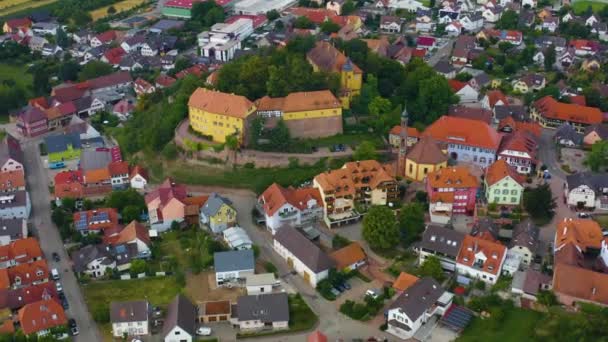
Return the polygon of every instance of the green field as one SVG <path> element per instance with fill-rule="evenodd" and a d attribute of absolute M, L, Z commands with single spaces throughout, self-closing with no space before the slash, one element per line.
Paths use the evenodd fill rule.
<path fill-rule="evenodd" d="M 583 0 L 585 1 L 577 1 L 572 3 L 572 7 L 575 13 L 578 14 L 584 13 L 590 5 L 591 5 L 594 12 L 598 12 L 599 11 L 608 4 L 608 2 L 602 1 L 589 1 Z"/>
<path fill-rule="evenodd" d="M 0 63 L 0 83 L 4 83 L 6 81 L 14 81 L 18 85 L 22 86 L 29 91 L 32 84 L 32 75 L 27 72 L 27 66 Z"/>
<path fill-rule="evenodd" d="M 542 314 L 538 312 L 516 308 L 506 309 L 504 317 L 498 325 L 490 326 L 489 319 L 474 318 L 471 324 L 467 327 L 456 341 L 459 342 L 486 342 L 490 341 L 511 342 L 530 341 L 533 334 L 536 324 L 541 320 Z"/>
<path fill-rule="evenodd" d="M 46 8 L 58 0 L 35 0 L 17 1 L 5 0 L 6 4 L 0 8 L 0 17 L 15 17 L 27 13 L 44 6 Z"/>

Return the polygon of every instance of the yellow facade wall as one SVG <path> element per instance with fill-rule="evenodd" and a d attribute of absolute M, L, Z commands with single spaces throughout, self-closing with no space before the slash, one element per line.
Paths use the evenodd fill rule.
<path fill-rule="evenodd" d="M 409 159 L 406 159 L 406 166 L 405 174 L 406 178 L 411 180 L 418 181 L 423 181 L 427 174 L 443 168 L 447 167 L 447 161 L 437 164 L 418 164 Z"/>
<path fill-rule="evenodd" d="M 350 90 L 351 96 L 359 94 L 362 86 L 362 74 L 358 74 L 351 71 L 341 71 L 341 82 L 342 88 Z"/>
<path fill-rule="evenodd" d="M 290 120 L 296 120 L 318 118 L 323 118 L 337 116 L 342 116 L 342 108 L 330 108 L 328 109 L 313 110 L 294 112 L 285 112 L 283 115 L 283 119 L 287 121 Z"/>
<path fill-rule="evenodd" d="M 225 115 L 212 113 L 190 106 L 189 109 L 189 114 L 190 124 L 193 130 L 207 136 L 211 137 L 213 142 L 224 143 L 226 140 L 226 136 L 237 134 L 240 141 L 242 142 L 245 136 L 246 123 L 246 119 L 238 118 Z M 245 116 L 247 117 L 256 111 L 255 106 L 253 109 Z"/>

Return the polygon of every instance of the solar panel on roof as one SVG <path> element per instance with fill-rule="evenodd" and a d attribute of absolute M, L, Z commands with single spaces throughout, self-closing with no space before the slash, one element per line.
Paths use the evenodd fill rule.
<path fill-rule="evenodd" d="M 87 222 L 86 215 L 83 213 L 82 212 L 79 219 L 76 223 L 75 221 L 75 226 L 77 230 L 82 230 L 87 229 Z"/>

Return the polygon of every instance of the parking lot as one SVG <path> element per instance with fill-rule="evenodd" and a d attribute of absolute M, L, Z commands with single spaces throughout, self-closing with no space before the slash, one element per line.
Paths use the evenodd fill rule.
<path fill-rule="evenodd" d="M 586 170 L 586 167 L 584 165 L 584 161 L 586 157 L 586 152 L 580 149 L 568 148 L 563 147 L 565 148 L 561 148 L 561 165 L 568 165 L 569 170 L 564 171 L 577 172 L 581 172 Z"/>

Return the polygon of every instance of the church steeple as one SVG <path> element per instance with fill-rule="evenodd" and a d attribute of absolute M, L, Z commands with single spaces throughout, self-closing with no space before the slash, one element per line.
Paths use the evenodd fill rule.
<path fill-rule="evenodd" d="M 406 172 L 405 171 L 406 165 L 407 143 L 407 132 L 409 116 L 405 103 L 403 110 L 401 114 L 401 120 L 400 125 L 401 129 L 400 134 L 400 142 L 398 158 L 397 169 L 397 176 L 405 177 Z"/>

